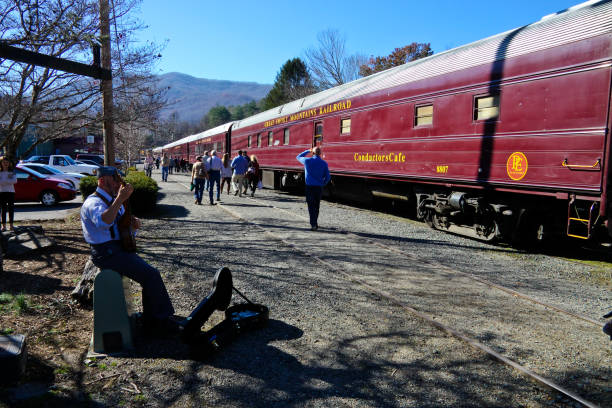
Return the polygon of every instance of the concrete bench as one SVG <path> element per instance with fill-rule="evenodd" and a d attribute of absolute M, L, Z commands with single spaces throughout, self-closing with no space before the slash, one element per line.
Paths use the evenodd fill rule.
<path fill-rule="evenodd" d="M 122 278 L 117 272 L 109 269 L 104 269 L 97 274 L 94 280 L 93 307 L 94 311 L 94 326 L 91 344 L 91 348 L 94 353 L 107 354 L 133 349 L 133 341 L 129 315 L 127 309 Z"/>

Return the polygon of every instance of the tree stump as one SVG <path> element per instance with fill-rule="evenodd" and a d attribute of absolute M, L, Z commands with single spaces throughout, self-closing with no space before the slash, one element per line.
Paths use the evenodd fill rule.
<path fill-rule="evenodd" d="M 76 299 L 79 302 L 84 305 L 92 306 L 93 304 L 94 280 L 96 276 L 100 271 L 100 269 L 94 265 L 90 257 L 84 268 L 81 279 L 71 294 L 72 298 Z"/>

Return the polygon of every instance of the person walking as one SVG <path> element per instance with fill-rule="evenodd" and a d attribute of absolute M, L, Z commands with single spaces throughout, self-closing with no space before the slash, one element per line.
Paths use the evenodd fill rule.
<path fill-rule="evenodd" d="M 245 181 L 245 176 L 248 166 L 248 162 L 243 156 L 240 149 L 237 156 L 233 159 L 231 163 L 231 168 L 235 171 L 233 172 L 232 181 L 233 187 L 235 191 L 234 195 L 238 195 L 242 198 L 242 192 Z"/>
<path fill-rule="evenodd" d="M 225 153 L 223 156 L 223 166 L 221 170 L 221 185 L 220 189 L 222 193 L 225 183 L 227 183 L 227 194 L 230 195 L 230 189 L 232 173 L 232 170 L 229 158 L 229 154 Z"/>
<path fill-rule="evenodd" d="M 146 157 L 145 160 L 145 172 L 147 177 L 151 177 L 152 175 L 152 171 L 154 164 L 154 159 L 151 153 L 149 152 Z"/>
<path fill-rule="evenodd" d="M 258 185 L 261 180 L 260 168 L 257 159 L 255 155 L 251 155 L 249 168 L 247 171 L 248 186 L 250 186 L 251 190 L 251 197 L 254 197 L 255 190 L 256 190 Z"/>
<path fill-rule="evenodd" d="M 173 174 L 174 160 L 171 155 L 170 157 L 169 155 L 169 174 Z"/>
<path fill-rule="evenodd" d="M 248 174 L 245 173 L 245 178 L 243 182 L 244 190 L 243 194 L 247 195 L 249 185 L 249 181 Z M 242 154 L 244 158 L 246 161 L 247 169 L 247 173 L 248 171 L 249 166 L 250 168 L 251 162 L 250 157 L 249 157 L 247 152 L 245 149 Z"/>
<path fill-rule="evenodd" d="M 192 169 L 191 182 L 195 185 L 194 190 L 195 205 L 196 204 L 201 206 L 205 180 L 207 176 L 204 163 L 202 161 L 202 156 L 198 156 L 194 165 Z"/>
<path fill-rule="evenodd" d="M 215 182 L 217 187 L 217 202 L 220 198 L 220 184 L 221 170 L 223 167 L 223 163 L 221 159 L 216 155 L 216 150 L 212 150 L 209 158 L 207 167 L 209 184 L 209 193 L 210 205 L 214 205 L 216 204 L 213 200 L 213 193 Z"/>
<path fill-rule="evenodd" d="M 315 232 L 318 228 L 318 220 L 321 196 L 323 188 L 331 179 L 327 162 L 320 158 L 321 152 L 320 147 L 314 147 L 310 150 L 307 150 L 297 155 L 296 159 L 305 166 L 305 193 L 310 219 L 311 230 Z M 312 151 L 312 157 L 308 158 L 306 156 Z"/>
<path fill-rule="evenodd" d="M 167 182 L 169 170 L 170 160 L 167 153 L 164 153 L 161 161 L 162 171 L 162 181 Z"/>
<path fill-rule="evenodd" d="M 206 150 L 202 159 L 202 161 L 207 167 L 209 164 L 210 153 L 207 149 L 207 152 Z M 205 183 L 205 187 L 206 191 L 209 191 L 210 183 L 210 179 L 209 181 L 208 177 Z"/>
<path fill-rule="evenodd" d="M 16 174 L 15 174 L 14 169 L 10 161 L 5 155 L 0 158 L 0 198 L 2 231 L 6 231 L 6 218 L 8 212 L 9 224 L 9 229 L 13 231 L 15 191 L 14 187 L 17 182 Z"/>

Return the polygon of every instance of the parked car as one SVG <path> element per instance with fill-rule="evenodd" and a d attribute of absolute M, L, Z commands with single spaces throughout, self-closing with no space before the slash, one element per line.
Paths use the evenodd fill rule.
<path fill-rule="evenodd" d="M 95 154 L 86 154 L 80 153 L 76 155 L 76 159 L 82 161 L 88 164 L 88 160 L 92 162 L 93 162 L 99 166 L 103 166 L 104 164 L 104 157 L 103 155 Z"/>
<path fill-rule="evenodd" d="M 100 166 L 104 166 L 104 155 L 92 154 L 84 154 L 80 153 L 76 155 L 76 160 L 89 164 L 94 164 Z M 115 166 L 120 168 L 123 164 L 123 160 L 116 158 L 115 161 Z"/>
<path fill-rule="evenodd" d="M 72 184 L 73 188 L 78 189 L 80 182 L 81 178 L 85 177 L 83 174 L 77 173 L 64 172 L 62 171 L 47 165 L 38 163 L 21 163 L 16 167 L 25 167 L 45 175 L 52 176 L 53 178 L 66 180 L 68 182 Z"/>
<path fill-rule="evenodd" d="M 79 159 L 75 160 L 75 162 L 80 163 L 92 165 L 98 166 L 99 167 L 104 165 L 102 164 L 98 164 L 96 161 L 88 159 Z"/>
<path fill-rule="evenodd" d="M 21 162 L 48 164 L 50 166 L 66 172 L 74 172 L 89 175 L 95 175 L 97 170 L 100 167 L 87 164 L 78 164 L 68 155 L 52 155 L 48 156 L 33 156 Z"/>
<path fill-rule="evenodd" d="M 32 169 L 21 167 L 16 167 L 15 170 L 17 181 L 15 185 L 15 202 L 28 202 L 39 201 L 46 206 L 51 206 L 61 201 L 68 201 L 76 198 L 76 190 L 66 181 L 42 174 Z"/>

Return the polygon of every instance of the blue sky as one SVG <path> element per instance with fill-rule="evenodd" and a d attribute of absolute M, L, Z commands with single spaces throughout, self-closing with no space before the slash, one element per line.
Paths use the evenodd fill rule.
<path fill-rule="evenodd" d="M 144 0 L 140 10 L 140 19 L 149 27 L 139 35 L 141 39 L 166 44 L 159 66 L 159 73 L 179 72 L 202 78 L 255 82 L 271 84 L 283 63 L 293 57 L 304 57 L 304 51 L 317 45 L 317 33 L 329 28 L 336 29 L 345 36 L 348 52 L 374 56 L 387 55 L 395 48 L 414 42 L 429 42 L 436 53 L 537 21 L 545 15 L 554 13 L 580 3 L 580 0 L 514 0 L 510 1 L 450 0 L 411 1 L 363 0 L 256 1 L 182 0 Z"/>

